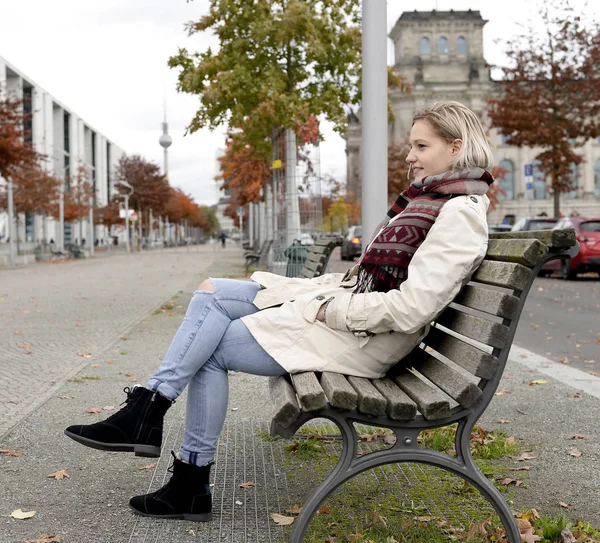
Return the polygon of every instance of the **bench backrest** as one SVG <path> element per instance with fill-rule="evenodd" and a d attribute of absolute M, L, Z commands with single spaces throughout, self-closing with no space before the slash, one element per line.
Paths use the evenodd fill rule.
<path fill-rule="evenodd" d="M 559 255 L 566 255 L 571 247 L 577 247 L 574 229 L 491 234 L 487 252 L 484 260 L 469 282 L 446 309 L 440 314 L 422 344 L 390 371 L 390 376 L 417 405 L 421 414 L 426 406 L 429 419 L 455 415 L 463 409 L 477 405 L 477 413 L 482 413 L 490 402 L 501 378 L 528 293 L 543 263 Z M 434 385 L 423 389 L 424 395 L 419 396 L 420 386 L 411 388 L 410 383 L 413 376 L 420 379 L 421 384 L 429 382 Z M 448 403 L 448 396 L 454 401 Z"/>
<path fill-rule="evenodd" d="M 307 258 L 300 272 L 300 277 L 305 278 L 311 278 L 319 276 L 325 273 L 329 259 L 335 248 L 342 245 L 342 237 L 323 236 L 317 239 L 310 248 L 307 254 Z"/>

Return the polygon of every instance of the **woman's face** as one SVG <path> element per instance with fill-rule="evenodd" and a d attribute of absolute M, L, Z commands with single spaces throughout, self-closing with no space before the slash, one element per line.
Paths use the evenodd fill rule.
<path fill-rule="evenodd" d="M 414 179 L 418 180 L 424 177 L 440 174 L 450 170 L 452 161 L 454 157 L 460 148 L 462 141 L 458 139 L 451 142 L 447 142 L 438 135 L 427 121 L 421 120 L 417 120 L 411 128 L 409 144 L 410 151 L 406 159 L 407 162 L 412 165 L 411 170 Z"/>

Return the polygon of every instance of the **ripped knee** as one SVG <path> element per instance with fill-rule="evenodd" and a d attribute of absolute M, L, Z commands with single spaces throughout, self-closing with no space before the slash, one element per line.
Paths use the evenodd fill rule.
<path fill-rule="evenodd" d="M 205 279 L 199 286 L 197 290 L 201 291 L 210 292 L 214 292 L 214 286 L 211 280 L 209 279 Z"/>

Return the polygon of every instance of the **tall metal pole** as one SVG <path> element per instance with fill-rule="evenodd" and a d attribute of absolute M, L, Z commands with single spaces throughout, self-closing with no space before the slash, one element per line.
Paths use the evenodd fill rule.
<path fill-rule="evenodd" d="M 375 229 L 387 210 L 388 115 L 387 108 L 387 4 L 386 0 L 363 0 L 362 11 L 363 16 L 362 53 L 363 62 L 362 75 L 362 139 L 363 145 L 362 168 L 362 224 L 366 239 L 370 239 L 375 233 Z"/>
<path fill-rule="evenodd" d="M 94 245 L 95 241 L 94 236 L 94 232 L 93 209 L 93 204 L 94 200 L 93 197 L 90 197 L 89 206 L 90 204 L 89 217 L 89 237 L 90 241 L 89 245 L 90 251 L 90 256 L 94 256 Z"/>
<path fill-rule="evenodd" d="M 15 252 L 14 239 L 15 235 L 14 222 L 14 211 L 13 190 L 13 186 L 12 181 L 9 176 L 8 181 L 8 226 L 9 248 L 9 262 L 10 266 L 15 266 Z"/>
<path fill-rule="evenodd" d="M 300 238 L 300 219 L 298 195 L 296 176 L 296 159 L 297 149 L 295 132 L 291 129 L 286 129 L 286 161 L 285 165 L 286 173 L 286 246 L 292 245 L 293 241 Z"/>
<path fill-rule="evenodd" d="M 59 228 L 60 230 L 58 238 L 58 247 L 59 251 L 64 251 L 64 203 L 65 181 L 63 177 L 60 181 L 59 194 Z"/>
<path fill-rule="evenodd" d="M 125 207 L 126 229 L 126 249 L 129 254 L 130 251 L 130 235 L 129 226 L 130 228 L 129 221 L 129 195 L 125 193 Z"/>

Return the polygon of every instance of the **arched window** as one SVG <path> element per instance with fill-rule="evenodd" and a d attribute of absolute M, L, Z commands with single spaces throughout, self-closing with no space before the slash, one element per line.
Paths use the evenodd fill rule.
<path fill-rule="evenodd" d="M 577 198 L 578 194 L 579 176 L 579 169 L 577 164 L 571 162 L 571 182 L 572 190 L 564 193 L 564 199 L 572 199 Z"/>
<path fill-rule="evenodd" d="M 459 36 L 457 39 L 456 44 L 456 53 L 459 54 L 467 54 L 467 44 L 466 40 L 463 36 Z"/>
<path fill-rule="evenodd" d="M 503 178 L 499 177 L 497 181 L 500 188 L 503 189 L 506 194 L 498 193 L 498 198 L 501 200 L 510 200 L 514 199 L 514 165 L 512 161 L 508 160 L 503 160 L 499 163 L 499 167 L 503 170 L 504 176 Z"/>
<path fill-rule="evenodd" d="M 599 200 L 600 198 L 600 159 L 596 161 L 594 168 L 594 191 L 595 195 Z"/>
<path fill-rule="evenodd" d="M 425 36 L 421 38 L 420 42 L 419 53 L 422 54 L 430 54 L 430 42 L 429 38 Z"/>
<path fill-rule="evenodd" d="M 438 41 L 438 54 L 448 54 L 448 39 L 445 37 L 440 37 Z"/>
<path fill-rule="evenodd" d="M 539 200 L 546 199 L 547 195 L 545 174 L 541 171 L 540 166 L 540 160 L 533 160 L 533 181 L 534 199 Z"/>

